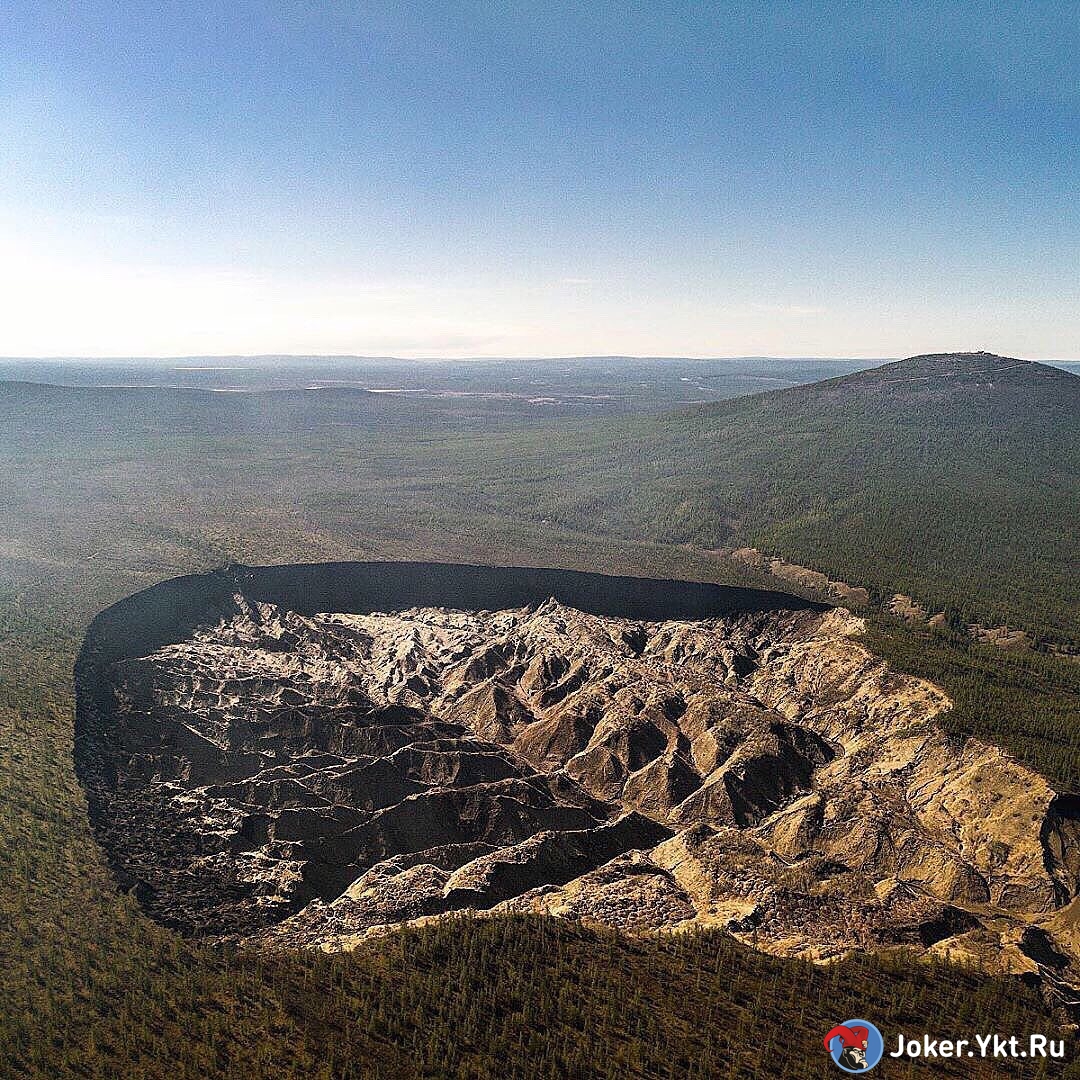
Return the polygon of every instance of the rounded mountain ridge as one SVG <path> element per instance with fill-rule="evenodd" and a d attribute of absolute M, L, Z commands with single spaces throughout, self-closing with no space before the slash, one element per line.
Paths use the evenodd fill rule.
<path fill-rule="evenodd" d="M 818 382 L 799 385 L 698 407 L 698 413 L 686 412 L 687 416 L 745 419 L 749 415 L 783 415 L 788 426 L 831 419 L 849 420 L 853 412 L 862 418 L 868 408 L 879 416 L 894 416 L 897 420 L 932 414 L 950 427 L 957 423 L 1016 423 L 1037 431 L 1045 427 L 1049 416 L 1066 423 L 1073 422 L 1080 403 L 1080 378 L 1068 371 L 1042 363 L 984 352 L 925 353 Z"/>
<path fill-rule="evenodd" d="M 1080 387 L 1080 380 L 1070 372 L 1036 361 L 1004 356 L 984 351 L 919 354 L 831 381 L 874 381 L 887 382 L 897 376 L 908 377 L 918 375 L 948 379 L 959 377 L 982 379 L 999 379 L 1032 384 L 1044 382 Z"/>

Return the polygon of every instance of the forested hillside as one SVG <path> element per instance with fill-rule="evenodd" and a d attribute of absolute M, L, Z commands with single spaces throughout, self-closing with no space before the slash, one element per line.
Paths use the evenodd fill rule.
<path fill-rule="evenodd" d="M 712 550 L 749 544 L 886 596 L 908 592 L 934 611 L 952 608 L 958 620 L 1025 628 L 1035 635 L 1080 644 L 1080 574 L 1075 537 L 1080 516 L 1080 378 L 1057 368 L 979 353 L 917 357 L 826 381 L 653 416 L 583 419 L 482 397 L 416 398 L 344 389 L 225 394 L 169 389 L 64 388 L 0 382 L 0 459 L 12 472 L 5 506 L 12 536 L 38 521 L 52 541 L 85 541 L 86 501 L 106 496 L 119 516 L 139 515 L 133 542 L 177 515 L 227 517 L 274 503 L 274 512 L 307 521 L 325 537 L 348 537 L 373 527 L 378 534 L 404 538 L 428 527 L 445 536 L 448 554 L 497 530 L 545 537 L 570 534 Z M 200 530 L 200 539 L 227 560 L 239 550 L 225 532 Z"/>
<path fill-rule="evenodd" d="M 1076 535 L 1080 516 L 1080 378 L 1049 366 L 978 353 L 922 356 L 828 381 L 696 408 L 659 419 L 645 418 L 593 433 L 538 505 L 542 517 L 655 540 L 713 548 L 747 543 L 883 594 L 910 593 L 935 610 L 954 607 L 963 617 L 989 625 L 1009 624 L 1073 642 L 1080 640 L 1080 565 Z"/>

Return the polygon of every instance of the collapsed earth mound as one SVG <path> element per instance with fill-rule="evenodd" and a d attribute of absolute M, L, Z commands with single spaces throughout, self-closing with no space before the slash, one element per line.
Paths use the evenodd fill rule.
<path fill-rule="evenodd" d="M 859 643 L 860 619 L 790 597 L 705 586 L 529 571 L 363 564 L 361 585 L 310 576 L 305 590 L 279 568 L 179 579 L 98 617 L 80 661 L 77 760 L 95 827 L 117 876 L 153 916 L 188 933 L 337 948 L 380 926 L 460 910 L 528 910 L 591 919 L 635 932 L 715 924 L 772 953 L 822 959 L 852 950 L 902 946 L 1036 976 L 1064 1003 L 1072 999 L 1073 901 L 1080 885 L 1080 804 L 994 747 L 946 735 L 936 722 L 949 700 L 931 684 L 893 672 Z"/>

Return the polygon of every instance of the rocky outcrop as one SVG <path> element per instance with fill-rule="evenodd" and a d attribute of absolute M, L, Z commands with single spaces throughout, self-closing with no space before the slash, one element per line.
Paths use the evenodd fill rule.
<path fill-rule="evenodd" d="M 761 573 L 771 575 L 789 587 L 793 586 L 835 599 L 844 604 L 855 607 L 864 607 L 870 603 L 870 594 L 865 587 L 851 585 L 842 581 L 829 579 L 824 573 L 786 560 L 777 556 L 769 556 L 753 547 L 742 547 L 734 549 L 720 549 L 718 553 Z"/>
<path fill-rule="evenodd" d="M 897 618 L 914 625 L 920 625 L 928 621 L 929 613 L 927 608 L 908 595 L 896 593 L 883 605 L 886 611 Z"/>
<path fill-rule="evenodd" d="M 902 946 L 963 959 L 991 960 L 998 970 L 1051 972 L 1058 986 L 1070 986 L 1080 863 L 1080 804 L 995 747 L 947 735 L 936 720 L 950 702 L 936 686 L 893 671 L 858 642 L 862 622 L 846 611 L 752 611 L 711 618 L 643 621 L 584 613 L 555 600 L 497 612 L 418 608 L 386 613 L 301 615 L 236 594 L 233 610 L 179 642 L 109 665 L 110 749 L 97 771 L 95 823 L 121 879 L 154 915 L 188 933 L 340 948 L 377 927 L 458 910 L 528 910 L 595 920 L 634 931 L 717 925 L 767 951 L 822 960 L 852 950 Z"/>

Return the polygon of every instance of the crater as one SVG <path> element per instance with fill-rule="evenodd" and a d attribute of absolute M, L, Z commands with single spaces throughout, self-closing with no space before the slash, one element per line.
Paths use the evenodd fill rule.
<path fill-rule="evenodd" d="M 191 936 L 290 946 L 347 947 L 377 928 L 459 910 L 526 910 L 601 922 L 634 932 L 717 925 L 773 953 L 824 959 L 853 950 L 890 947 L 993 960 L 996 969 L 1028 974 L 1042 962 L 1024 942 L 1035 925 L 1054 949 L 1053 985 L 1071 985 L 1070 910 L 1077 894 L 1076 801 L 993 746 L 970 739 L 958 750 L 935 722 L 950 702 L 934 685 L 892 671 L 858 641 L 863 623 L 850 613 L 779 593 L 554 570 L 413 563 L 361 563 L 229 569 L 172 580 L 127 598 L 94 619 L 77 664 L 76 764 L 95 831 L 120 887 L 132 891 L 150 916 Z"/>

